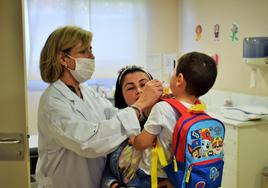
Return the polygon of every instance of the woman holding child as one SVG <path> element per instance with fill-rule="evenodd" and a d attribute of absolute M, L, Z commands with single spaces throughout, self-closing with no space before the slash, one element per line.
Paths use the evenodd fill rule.
<path fill-rule="evenodd" d="M 106 165 L 106 169 L 102 181 L 102 188 L 134 187 L 139 188 L 147 188 L 151 185 L 147 184 L 142 183 L 148 181 L 142 181 L 145 179 L 150 179 L 149 175 L 138 169 L 142 155 L 142 151 L 139 151 L 129 145 L 127 140 L 122 144 L 121 144 L 117 150 L 110 154 Z M 114 97 L 115 107 L 121 109 L 131 105 L 135 103 L 139 98 L 144 89 L 145 84 L 149 81 L 153 79 L 151 75 L 141 67 L 133 65 L 131 66 L 127 66 L 121 69 L 117 78 L 116 84 L 116 88 Z M 141 131 L 143 128 L 143 126 L 147 119 L 149 112 L 147 111 L 141 116 L 143 116 L 140 120 Z M 168 182 L 164 177 L 163 181 L 159 182 L 159 187 L 167 186 Z"/>

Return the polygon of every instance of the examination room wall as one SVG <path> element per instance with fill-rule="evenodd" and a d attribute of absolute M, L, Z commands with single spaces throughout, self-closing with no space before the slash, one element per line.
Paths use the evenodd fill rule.
<path fill-rule="evenodd" d="M 179 22 L 178 6 L 179 0 L 147 0 L 147 40 L 146 44 L 147 48 L 147 55 L 154 54 L 174 53 L 178 53 L 179 46 L 178 39 L 179 35 L 178 34 L 179 30 L 178 26 Z"/>
<path fill-rule="evenodd" d="M 147 48 L 147 54 L 151 54 L 160 53 L 158 54 L 167 53 L 177 53 L 178 51 L 178 18 L 178 0 L 147 0 L 147 32 L 148 30 L 147 36 L 147 40 L 145 41 Z M 43 91 L 36 90 L 28 92 L 28 118 L 29 134 L 37 134 L 37 114 L 39 99 Z"/>
<path fill-rule="evenodd" d="M 186 52 L 195 50 L 204 52 L 213 55 L 216 53 L 219 55 L 219 74 L 215 85 L 213 89 L 229 92 L 236 92 L 251 95 L 268 96 L 268 68 L 257 70 L 256 79 L 256 87 L 250 89 L 250 78 L 251 68 L 242 62 L 242 43 L 244 37 L 261 36 L 268 36 L 268 25 L 265 20 L 268 16 L 266 8 L 268 5 L 268 0 L 258 0 L 254 1 L 250 0 L 223 1 L 205 0 L 201 1 L 191 0 L 147 0 L 147 41 L 145 41 L 147 46 L 147 55 L 153 54 L 176 53 L 178 57 L 182 54 Z M 37 134 L 37 110 L 39 98 L 42 91 L 29 92 L 28 98 L 29 104 L 29 118 L 29 130 L 30 134 Z M 239 26 L 239 30 L 238 34 L 239 40 L 232 42 L 230 37 L 232 24 L 235 21 Z M 202 36 L 200 41 L 195 41 L 195 28 L 199 23 L 203 28 Z M 214 41 L 213 26 L 218 23 L 220 27 L 219 41 Z"/>
<path fill-rule="evenodd" d="M 262 68 L 257 70 L 256 77 L 256 86 L 251 88 L 250 85 L 250 79 L 251 69 L 249 66 L 242 62 L 243 44 L 243 37 L 268 36 L 268 26 L 267 21 L 268 13 L 267 9 L 268 5 L 268 0 L 234 0 L 236 1 L 228 0 L 223 1 L 207 0 L 198 1 L 194 0 L 179 0 L 179 13 L 180 17 L 179 24 L 180 52 L 182 53 L 195 50 L 204 52 L 213 55 L 217 53 L 219 56 L 219 74 L 215 85 L 212 89 L 223 90 L 229 92 L 236 92 L 251 95 L 268 96 L 268 68 Z M 232 23 L 237 23 L 239 27 L 238 37 L 239 41 L 232 41 L 230 36 L 231 34 Z M 200 41 L 195 41 L 195 28 L 198 25 L 202 25 L 203 30 Z M 215 23 L 220 25 L 219 41 L 214 41 L 214 28 Z"/>

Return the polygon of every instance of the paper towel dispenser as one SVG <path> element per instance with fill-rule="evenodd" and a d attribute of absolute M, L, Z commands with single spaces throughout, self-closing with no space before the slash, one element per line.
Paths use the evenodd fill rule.
<path fill-rule="evenodd" d="M 248 37 L 243 39 L 243 59 L 246 64 L 254 66 L 261 66 L 268 67 L 268 37 Z"/>

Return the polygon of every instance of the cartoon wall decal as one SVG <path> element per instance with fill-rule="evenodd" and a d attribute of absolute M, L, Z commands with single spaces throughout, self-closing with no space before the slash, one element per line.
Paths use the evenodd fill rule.
<path fill-rule="evenodd" d="M 195 29 L 196 36 L 195 40 L 198 41 L 201 39 L 202 27 L 201 25 L 197 25 Z"/>
<path fill-rule="evenodd" d="M 216 53 L 212 56 L 211 56 L 215 61 L 217 66 L 219 63 L 219 57 L 218 53 Z"/>
<path fill-rule="evenodd" d="M 232 41 L 238 41 L 239 40 L 237 34 L 238 36 L 239 28 L 238 24 L 234 23 L 232 23 L 232 25 L 231 32 L 232 32 L 230 36 Z"/>
<path fill-rule="evenodd" d="M 220 25 L 219 24 L 215 24 L 214 27 L 214 41 L 219 41 L 219 37 Z"/>

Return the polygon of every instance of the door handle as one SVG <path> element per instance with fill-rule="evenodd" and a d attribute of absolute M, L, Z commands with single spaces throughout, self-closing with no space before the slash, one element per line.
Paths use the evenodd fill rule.
<path fill-rule="evenodd" d="M 26 144 L 24 139 L 26 135 L 25 135 L 21 133 L 0 133 L 0 161 L 17 161 L 24 160 L 25 148 L 24 148 Z"/>
<path fill-rule="evenodd" d="M 0 144 L 18 144 L 22 141 L 20 139 L 16 138 L 0 138 Z"/>

